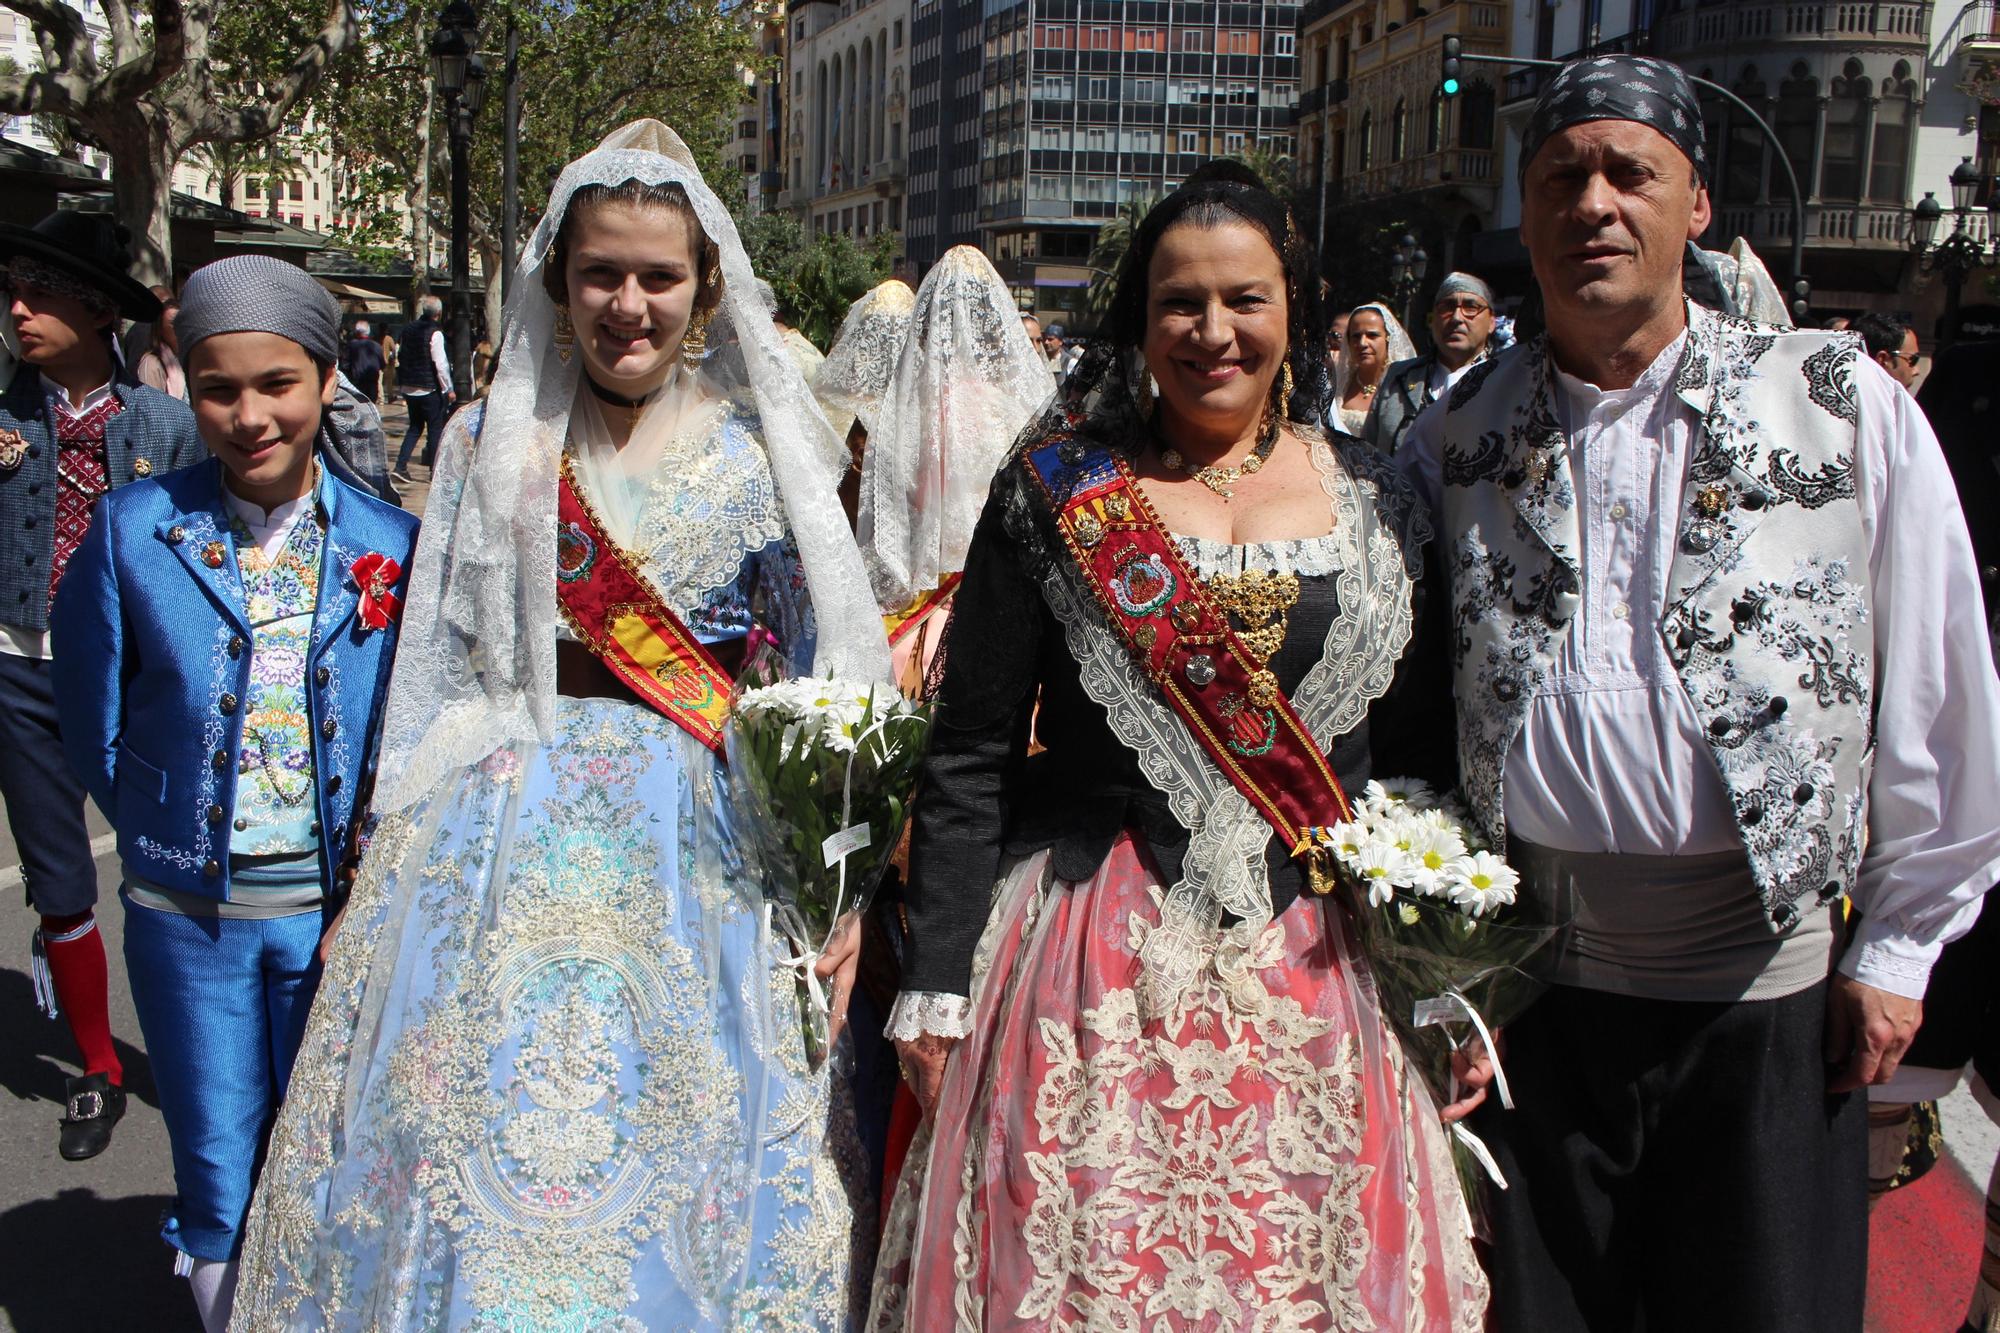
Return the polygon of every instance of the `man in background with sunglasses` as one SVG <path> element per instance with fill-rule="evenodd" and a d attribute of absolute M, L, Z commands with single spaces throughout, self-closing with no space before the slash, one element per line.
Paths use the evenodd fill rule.
<path fill-rule="evenodd" d="M 1429 321 L 1433 349 L 1428 354 L 1395 363 L 1387 371 L 1362 430 L 1363 438 L 1392 455 L 1415 418 L 1474 365 L 1490 355 L 1496 323 L 1492 292 L 1482 278 L 1454 271 L 1438 286 Z"/>
<path fill-rule="evenodd" d="M 1916 332 L 1907 319 L 1899 315 L 1879 312 L 1869 312 L 1851 320 L 1848 329 L 1862 335 L 1868 353 L 1908 392 L 1914 392 L 1920 358 Z"/>
<path fill-rule="evenodd" d="M 61 749 L 51 679 L 48 619 L 65 567 L 88 529 L 95 502 L 112 488 L 195 463 L 207 455 L 188 404 L 138 383 L 119 362 L 115 341 L 121 317 L 150 322 L 163 313 L 159 297 L 129 275 L 129 232 L 103 217 L 59 210 L 31 229 L 0 225 L 0 282 L 15 330 L 19 361 L 0 400 L 0 792 L 18 851 L 29 903 L 39 918 L 33 952 L 34 988 L 44 1013 L 65 1017 L 82 1055 L 83 1075 L 68 1080 L 58 1149 L 66 1160 L 84 1160 L 103 1151 L 125 1106 L 121 1068 L 109 1027 L 106 957 L 94 914 L 98 879 L 84 817 L 84 792 Z M 157 795 L 134 791 L 131 799 L 157 801 Z"/>

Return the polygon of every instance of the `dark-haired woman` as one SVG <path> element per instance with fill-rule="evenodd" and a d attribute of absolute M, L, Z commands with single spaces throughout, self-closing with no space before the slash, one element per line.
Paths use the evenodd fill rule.
<path fill-rule="evenodd" d="M 1291 854 L 1311 828 L 1332 822 L 1371 772 L 1436 771 L 1438 696 L 1393 723 L 1384 713 L 1411 638 L 1425 521 L 1410 493 L 1363 448 L 1332 444 L 1312 425 L 1326 409 L 1317 281 L 1283 207 L 1245 169 L 1212 163 L 1148 215 L 1127 258 L 1105 334 L 1001 472 L 970 550 L 939 700 L 938 729 L 914 834 L 904 981 L 890 1029 L 928 1118 L 892 1205 L 870 1318 L 873 1328 L 1313 1329 L 1478 1330 L 1486 1299 L 1438 1109 L 1405 1065 L 1318 862 Z M 1043 754 L 1027 757 L 1026 723 L 1037 699 Z"/>
<path fill-rule="evenodd" d="M 728 216 L 671 130 L 640 121 L 564 171 L 516 284 L 490 395 L 450 427 L 414 571 L 389 700 L 376 809 L 383 813 L 331 955 L 248 1227 L 238 1328 L 795 1329 L 840 1327 L 865 1280 L 871 1201 L 839 1088 L 808 1066 L 762 895 L 740 858 L 716 736 L 734 661 L 754 624 L 799 668 L 885 679 L 887 648 L 858 554 L 834 495 L 834 439 L 773 329 Z M 702 356 L 709 317 L 736 336 L 731 357 Z"/>

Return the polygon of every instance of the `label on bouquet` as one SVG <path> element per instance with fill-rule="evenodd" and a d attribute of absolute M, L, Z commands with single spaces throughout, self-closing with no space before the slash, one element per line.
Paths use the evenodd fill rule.
<path fill-rule="evenodd" d="M 1441 996 L 1416 1002 L 1414 1007 L 1413 1025 L 1418 1028 L 1463 1020 L 1464 1016 L 1462 1003 L 1455 996 Z"/>
<path fill-rule="evenodd" d="M 866 848 L 871 844 L 872 836 L 869 823 L 861 822 L 850 826 L 823 839 L 822 848 L 825 867 L 831 868 L 852 853 Z"/>

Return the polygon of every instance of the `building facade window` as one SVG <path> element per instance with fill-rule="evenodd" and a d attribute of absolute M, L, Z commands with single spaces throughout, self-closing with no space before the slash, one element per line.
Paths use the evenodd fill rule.
<path fill-rule="evenodd" d="M 1364 173 L 1372 168 L 1373 132 L 1372 110 L 1364 111 L 1360 123 L 1357 144 L 1357 171 Z"/>
<path fill-rule="evenodd" d="M 1871 87 L 1858 60 L 1849 59 L 1841 77 L 1834 78 L 1830 87 L 1831 95 L 1826 103 L 1820 193 L 1826 200 L 1859 201 L 1863 191 L 1862 171 L 1867 102 Z"/>
<path fill-rule="evenodd" d="M 1899 62 L 1889 79 L 1884 81 L 1875 112 L 1872 155 L 1870 161 L 1869 197 L 1876 202 L 1900 204 L 1908 198 L 1909 155 L 1915 115 L 1912 99 L 1915 89 L 1906 63 Z"/>
<path fill-rule="evenodd" d="M 1466 89 L 1459 112 L 1459 145 L 1466 148 L 1489 150 L 1493 149 L 1496 117 L 1496 95 L 1492 84 L 1477 80 Z"/>
<path fill-rule="evenodd" d="M 1405 101 L 1399 99 L 1395 104 L 1391 115 L 1390 128 L 1389 161 L 1395 163 L 1403 160 L 1406 149 L 1406 129 L 1407 117 Z"/>

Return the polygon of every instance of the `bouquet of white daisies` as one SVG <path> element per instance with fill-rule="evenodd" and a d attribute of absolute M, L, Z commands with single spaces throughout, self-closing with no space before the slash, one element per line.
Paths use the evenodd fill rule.
<path fill-rule="evenodd" d="M 1560 931 L 1558 924 L 1533 920 L 1516 903 L 1520 877 L 1477 833 L 1474 819 L 1453 796 L 1440 796 L 1419 779 L 1371 781 L 1354 807 L 1354 819 L 1330 829 L 1326 839 L 1346 878 L 1358 891 L 1360 931 L 1385 1011 L 1398 1029 L 1411 1062 L 1422 1072 L 1439 1106 L 1456 1100 L 1460 1090 L 1450 1068 L 1452 1053 L 1475 1036 L 1490 1043 L 1491 1032 L 1518 1017 L 1540 992 Z M 1461 1126 L 1454 1126 L 1459 1143 L 1504 1187 L 1482 1144 Z M 1512 1105 L 1502 1072 L 1493 1087 L 1504 1105 Z"/>
<path fill-rule="evenodd" d="M 789 940 L 808 1052 L 816 1068 L 826 1056 L 829 1007 L 814 968 L 842 916 L 866 909 L 897 846 L 920 773 L 932 723 L 931 706 L 906 700 L 891 686 L 802 677 L 739 690 L 724 737 L 740 834 L 759 863 L 773 931 Z"/>

